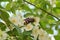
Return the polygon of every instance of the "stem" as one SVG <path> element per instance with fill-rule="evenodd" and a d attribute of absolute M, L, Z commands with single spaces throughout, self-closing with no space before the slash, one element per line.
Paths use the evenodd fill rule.
<path fill-rule="evenodd" d="M 35 5 L 25 0 L 22 0 L 25 2 L 36 7 L 36 8 L 41 10 L 48 14 L 49 15 L 53 17 L 54 17 L 60 21 L 60 19 L 51 13 L 50 13 L 45 10 L 41 8 L 39 8 Z"/>

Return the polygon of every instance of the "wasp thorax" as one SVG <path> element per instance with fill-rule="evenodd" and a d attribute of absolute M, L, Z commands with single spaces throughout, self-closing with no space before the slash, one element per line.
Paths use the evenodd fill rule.
<path fill-rule="evenodd" d="M 25 22 L 24 23 L 25 25 L 30 23 L 34 22 L 34 18 L 28 18 L 24 19 Z"/>

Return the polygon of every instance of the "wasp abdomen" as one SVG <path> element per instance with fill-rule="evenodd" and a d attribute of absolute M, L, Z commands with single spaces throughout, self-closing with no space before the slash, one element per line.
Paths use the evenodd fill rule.
<path fill-rule="evenodd" d="M 34 22 L 34 18 L 27 18 L 23 20 L 25 21 L 24 24 L 28 24 Z"/>

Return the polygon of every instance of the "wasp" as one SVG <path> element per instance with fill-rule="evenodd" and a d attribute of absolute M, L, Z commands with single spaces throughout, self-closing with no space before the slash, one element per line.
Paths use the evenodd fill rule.
<path fill-rule="evenodd" d="M 28 18 L 24 19 L 25 22 L 24 23 L 25 25 L 31 23 L 35 21 L 34 18 Z"/>

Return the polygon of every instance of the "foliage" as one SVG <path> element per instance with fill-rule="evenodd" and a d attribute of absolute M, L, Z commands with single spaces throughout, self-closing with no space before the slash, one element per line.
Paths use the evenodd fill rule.
<path fill-rule="evenodd" d="M 14 40 L 33 40 L 32 38 L 33 38 L 33 36 L 31 36 L 31 34 L 33 29 L 31 28 L 31 29 L 27 29 L 26 30 L 24 29 L 25 27 L 27 28 L 26 26 L 29 26 L 30 27 L 30 26 L 36 26 L 37 24 L 39 24 L 38 27 L 41 28 L 46 31 L 48 34 L 54 34 L 54 32 L 53 32 L 53 27 L 55 27 L 55 29 L 54 30 L 58 30 L 58 34 L 57 35 L 54 35 L 55 38 L 55 40 L 59 40 L 60 37 L 60 31 L 59 30 L 60 30 L 60 5 L 59 4 L 60 4 L 60 1 L 59 0 L 50 0 L 49 2 L 48 0 L 0 0 L 0 19 L 2 19 L 0 20 L 1 22 L 0 22 L 0 30 L 2 30 L 2 31 L 6 31 L 7 34 L 8 34 L 8 37 L 6 38 L 6 40 L 9 40 L 10 39 L 10 40 L 13 40 L 14 39 Z M 24 25 L 24 18 L 32 17 L 32 18 L 36 19 L 37 21 L 36 21 L 36 24 L 32 23 L 31 24 Z M 7 4 L 3 4 L 3 3 L 8 2 Z M 9 31 L 6 31 L 7 28 L 9 29 Z M 13 15 L 13 17 L 10 16 L 10 15 Z M 14 18 L 14 22 L 13 22 L 13 18 Z M 24 32 L 21 31 L 24 30 Z M 38 18 L 40 18 L 40 20 Z M 13 37 L 12 39 L 11 37 Z M 35 17 L 38 17 L 38 18 Z M 2 3 L 2 2 L 4 2 Z M 5 5 L 7 5 L 5 6 Z M 12 17 L 10 18 L 10 17 Z M 15 20 L 15 19 L 17 19 Z M 2 21 L 4 21 L 2 22 Z M 11 24 L 13 24 L 11 25 Z M 31 24 L 33 24 L 31 25 Z M 17 12 L 18 11 L 18 12 Z M 19 13 L 20 13 L 20 14 Z M 2 21 L 1 21 L 2 20 Z M 15 23 L 14 23 L 15 22 Z M 38 23 L 37 22 L 38 22 Z M 29 26 L 30 25 L 30 26 Z M 29 31 L 30 30 L 30 31 Z M 10 37 L 10 38 L 9 37 Z"/>

